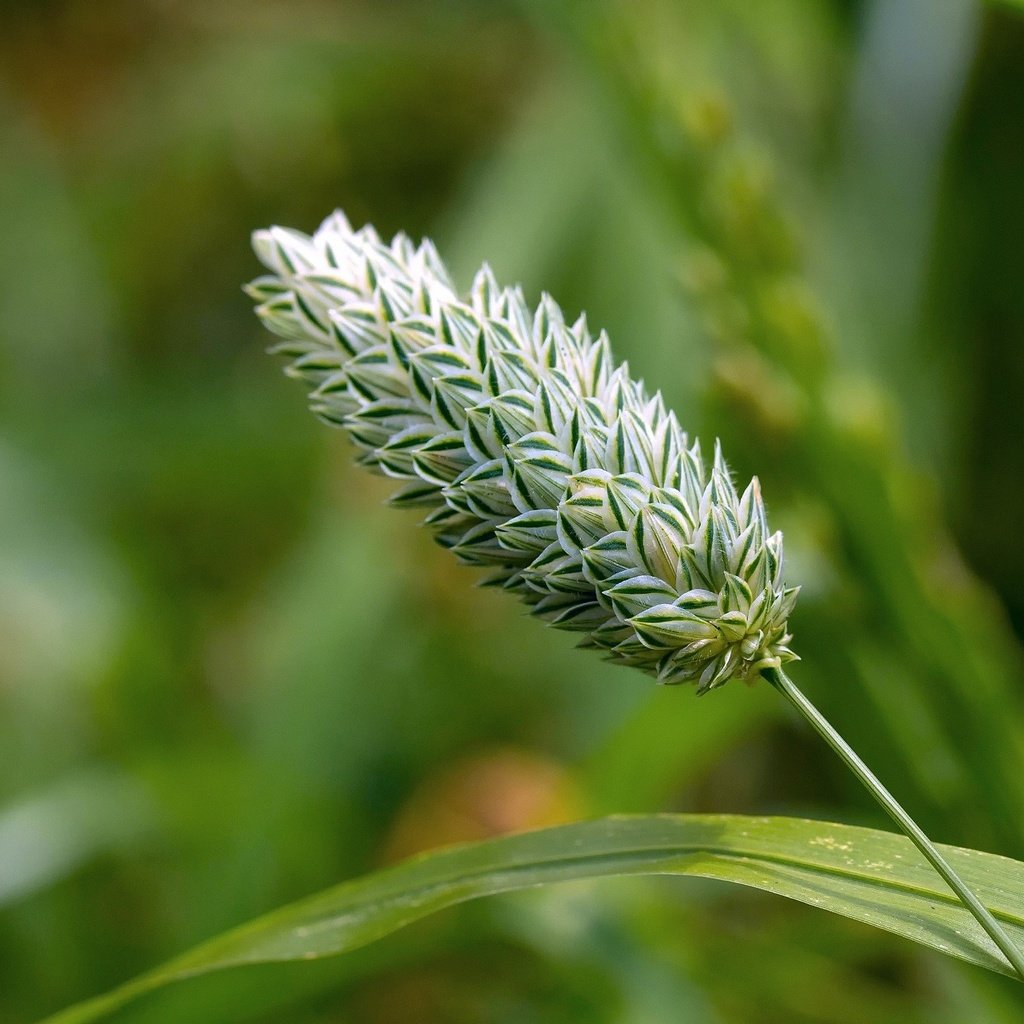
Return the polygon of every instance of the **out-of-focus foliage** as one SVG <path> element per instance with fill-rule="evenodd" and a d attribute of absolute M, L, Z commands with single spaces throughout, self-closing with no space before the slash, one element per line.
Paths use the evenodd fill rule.
<path fill-rule="evenodd" d="M 29 1020 L 120 981 L 230 924 L 419 848 L 607 811 L 698 810 L 795 814 L 884 823 L 766 687 L 730 687 L 701 700 L 599 662 L 523 617 L 503 596 L 480 591 L 403 516 L 380 505 L 388 490 L 353 467 L 343 441 L 311 422 L 299 390 L 280 379 L 238 285 L 258 270 L 247 246 L 251 227 L 276 222 L 312 228 L 336 204 L 383 229 L 435 234 L 463 284 L 483 258 L 534 298 L 547 287 L 568 311 L 582 309 L 707 442 L 720 434 L 740 477 L 759 473 L 803 597 L 794 617 L 802 683 L 938 840 L 1024 856 L 1023 555 L 1017 510 L 1024 502 L 1024 202 L 1024 21 L 1011 7 L 896 0 L 759 4 L 655 0 L 272 3 L 21 0 L 0 14 L 0 1023 Z M 447 1021 L 1015 1021 L 1013 985 L 830 916 L 718 887 L 632 882 L 514 896 L 448 913 L 337 964 L 244 970 L 141 1006 L 124 1020 Z"/>

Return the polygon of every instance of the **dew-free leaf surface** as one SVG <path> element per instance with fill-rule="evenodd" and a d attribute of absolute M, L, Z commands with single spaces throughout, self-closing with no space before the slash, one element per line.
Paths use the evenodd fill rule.
<path fill-rule="evenodd" d="M 333 957 L 376 940 L 438 910 L 478 897 L 560 882 L 612 876 L 678 875 L 732 882 L 785 896 L 874 926 L 1000 973 L 1014 973 L 970 914 L 964 910 L 907 839 L 884 831 L 803 819 L 725 815 L 654 815 L 612 817 L 439 850 L 339 885 L 235 928 L 109 993 L 54 1015 L 45 1024 L 81 1024 L 98 1020 L 143 995 L 174 982 L 238 966 Z M 945 845 L 941 850 L 1018 943 L 1024 944 L 1024 863 L 994 855 Z"/>

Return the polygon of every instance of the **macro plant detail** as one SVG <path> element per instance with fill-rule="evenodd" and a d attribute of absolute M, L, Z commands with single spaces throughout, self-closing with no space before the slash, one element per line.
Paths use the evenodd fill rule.
<path fill-rule="evenodd" d="M 736 678 L 750 680 L 793 659 L 787 622 L 799 588 L 784 586 L 782 534 L 770 533 L 757 478 L 738 494 L 718 444 L 710 468 L 661 398 L 614 364 L 606 334 L 593 337 L 583 316 L 570 325 L 549 295 L 532 311 L 519 288 L 501 288 L 487 266 L 477 273 L 467 298 L 461 299 L 431 241 L 415 245 L 402 233 L 386 245 L 371 226 L 354 232 L 342 213 L 335 213 L 311 236 L 277 227 L 254 234 L 255 251 L 271 273 L 247 285 L 264 325 L 284 339 L 273 350 L 290 358 L 288 372 L 310 386 L 313 410 L 326 422 L 344 428 L 360 450 L 364 467 L 406 482 L 391 499 L 395 506 L 423 509 L 435 539 L 465 564 L 491 569 L 484 582 L 514 592 L 547 623 L 583 634 L 580 646 L 600 648 L 610 660 L 639 668 L 665 684 L 695 682 L 700 694 Z"/>
<path fill-rule="evenodd" d="M 0 282 L 0 876 L 0 1024 L 366 1022 L 782 1024 L 1022 1024 L 1024 969 L 1024 539 L 1011 514 L 1024 500 L 1024 207 L 1021 190 L 1024 1 L 740 4 L 674 0 L 137 4 L 73 1 L 3 5 L 0 190 L 7 270 Z"/>
<path fill-rule="evenodd" d="M 273 349 L 291 359 L 287 372 L 310 387 L 313 409 L 326 423 L 346 429 L 367 468 L 403 482 L 391 504 L 422 510 L 436 539 L 464 563 L 490 570 L 484 582 L 518 594 L 543 621 L 582 633 L 581 646 L 599 648 L 614 662 L 639 668 L 664 683 L 694 682 L 700 694 L 736 678 L 767 681 L 821 736 L 904 834 L 794 818 L 687 814 L 620 815 L 441 848 L 333 887 L 238 926 L 112 990 L 50 1017 L 46 1024 L 90 1024 L 165 986 L 240 966 L 310 960 L 347 953 L 438 910 L 473 898 L 576 879 L 641 875 L 693 876 L 732 882 L 789 897 L 881 928 L 1024 981 L 1024 864 L 987 853 L 935 845 L 782 668 L 793 659 L 787 622 L 799 590 L 783 583 L 783 536 L 770 532 L 757 479 L 738 493 L 718 445 L 709 467 L 663 402 L 613 362 L 606 335 L 591 336 L 583 316 L 570 326 L 550 296 L 531 311 L 518 288 L 501 288 L 485 266 L 463 301 L 430 241 L 415 246 L 404 234 L 385 245 L 371 226 L 356 231 L 336 212 L 311 236 L 278 227 L 254 234 L 255 250 L 270 272 L 245 286 L 264 324 L 283 339 Z"/>
<path fill-rule="evenodd" d="M 422 507 L 436 539 L 465 563 L 493 570 L 486 582 L 515 592 L 550 624 L 584 633 L 581 645 L 601 648 L 611 660 L 639 668 L 666 683 L 696 682 L 700 694 L 738 678 L 765 678 L 818 732 L 955 893 L 1023 981 L 1024 953 L 884 785 L 781 668 L 795 658 L 786 624 L 799 590 L 783 585 L 783 535 L 769 532 L 758 480 L 738 495 L 718 444 L 710 470 L 660 396 L 631 378 L 626 364 L 614 366 L 607 335 L 591 336 L 584 315 L 570 326 L 550 295 L 531 312 L 519 288 L 500 288 L 487 265 L 476 274 L 467 301 L 462 300 L 431 241 L 416 246 L 402 232 L 386 245 L 371 225 L 354 232 L 343 213 L 334 212 L 312 236 L 280 227 L 254 232 L 254 250 L 271 273 L 246 286 L 266 327 L 284 339 L 273 350 L 292 359 L 287 371 L 311 387 L 313 409 L 325 422 L 344 428 L 362 452 L 360 463 L 386 475 L 409 481 L 391 500 L 397 507 Z"/>

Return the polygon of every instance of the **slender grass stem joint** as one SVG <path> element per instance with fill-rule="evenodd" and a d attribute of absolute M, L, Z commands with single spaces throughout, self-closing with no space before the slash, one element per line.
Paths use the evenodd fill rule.
<path fill-rule="evenodd" d="M 768 668 L 763 674 L 767 681 L 790 702 L 825 740 L 903 832 L 916 846 L 979 923 L 1018 974 L 1024 981 L 1024 951 L 1013 942 L 999 923 L 973 892 L 964 882 L 912 818 L 842 737 L 782 669 Z"/>
<path fill-rule="evenodd" d="M 656 394 L 613 362 L 606 335 L 592 336 L 583 316 L 570 325 L 549 295 L 531 310 L 518 288 L 501 288 L 486 265 L 476 276 L 468 296 L 460 297 L 431 242 L 415 245 L 402 234 L 386 245 L 370 226 L 356 231 L 336 212 L 311 236 L 280 228 L 256 232 L 253 247 L 270 272 L 247 286 L 264 324 L 283 339 L 275 350 L 291 359 L 288 372 L 311 387 L 313 409 L 324 421 L 347 430 L 367 468 L 406 482 L 391 500 L 395 505 L 421 508 L 437 540 L 465 563 L 491 569 L 487 582 L 514 592 L 543 620 L 582 635 L 581 646 L 597 647 L 615 662 L 636 666 L 665 683 L 695 682 L 700 693 L 738 677 L 753 681 L 761 670 L 793 659 L 787 621 L 798 591 L 783 584 L 782 535 L 769 532 L 757 479 L 738 494 L 718 445 L 710 467 Z"/>

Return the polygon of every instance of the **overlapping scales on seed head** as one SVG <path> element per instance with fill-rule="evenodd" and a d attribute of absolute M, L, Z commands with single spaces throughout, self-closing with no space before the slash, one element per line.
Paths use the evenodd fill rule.
<path fill-rule="evenodd" d="M 312 237 L 278 227 L 254 234 L 255 251 L 270 272 L 246 287 L 264 324 L 282 339 L 275 349 L 290 360 L 287 372 L 310 387 L 313 409 L 324 421 L 346 429 L 367 468 L 402 481 L 391 502 L 422 509 L 435 538 L 465 563 L 490 569 L 486 582 L 516 592 L 542 619 L 583 635 L 582 645 L 601 648 L 615 661 L 636 666 L 669 684 L 695 680 L 699 693 L 792 658 L 786 622 L 797 595 L 782 582 L 782 536 L 769 533 L 757 480 L 738 495 L 717 444 L 710 469 L 658 394 L 651 396 L 623 364 L 615 366 L 606 335 L 592 336 L 583 317 L 570 325 L 549 295 L 532 311 L 518 288 L 501 288 L 486 265 L 476 276 L 468 296 L 460 298 L 432 243 L 413 244 L 404 234 L 385 245 L 371 226 L 354 232 L 342 214 L 334 213 Z"/>

